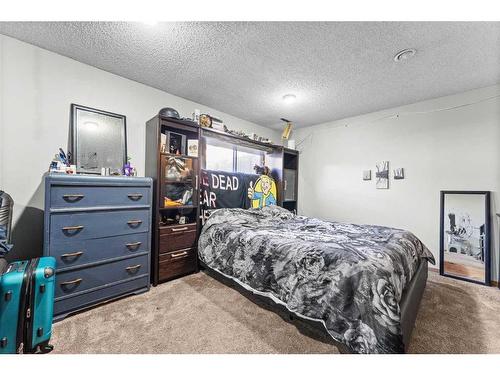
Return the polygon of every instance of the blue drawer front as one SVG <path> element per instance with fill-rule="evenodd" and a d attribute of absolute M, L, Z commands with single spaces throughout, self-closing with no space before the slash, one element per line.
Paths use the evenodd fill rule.
<path fill-rule="evenodd" d="M 53 186 L 50 192 L 50 202 L 51 208 L 79 208 L 88 207 L 111 206 L 124 206 L 149 205 L 151 200 L 149 187 L 119 186 L 106 187 L 94 186 Z"/>
<path fill-rule="evenodd" d="M 86 293 L 73 295 L 66 299 L 55 302 L 54 311 L 54 315 L 56 318 L 64 318 L 64 315 L 72 312 L 113 298 L 119 296 L 131 293 L 135 290 L 143 289 L 149 287 L 149 277 L 145 274 L 143 277 L 118 283 Z"/>
<path fill-rule="evenodd" d="M 55 213 L 51 215 L 50 220 L 51 231 L 50 236 L 50 242 L 73 239 L 74 240 L 80 240 L 145 232 L 149 231 L 150 211 L 146 209 L 138 210 L 97 211 L 93 212 L 65 213 Z"/>
<path fill-rule="evenodd" d="M 81 266 L 109 259 L 128 256 L 145 252 L 149 252 L 150 246 L 148 233 L 137 233 L 121 236 L 83 240 L 73 239 L 61 241 L 55 241 L 50 244 L 49 254 L 57 259 L 57 270 L 61 271 L 70 267 Z"/>
<path fill-rule="evenodd" d="M 55 296 L 57 300 L 66 296 L 74 294 L 123 280 L 130 279 L 143 275 L 148 275 L 148 255 L 143 255 L 137 257 L 116 261 L 95 266 L 56 274 L 56 287 Z"/>

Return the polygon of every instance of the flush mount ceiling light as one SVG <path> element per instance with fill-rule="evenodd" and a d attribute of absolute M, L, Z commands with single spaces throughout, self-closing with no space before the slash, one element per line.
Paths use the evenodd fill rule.
<path fill-rule="evenodd" d="M 396 54 L 394 57 L 394 61 L 399 62 L 410 59 L 412 57 L 416 54 L 416 49 L 404 49 Z"/>
<path fill-rule="evenodd" d="M 158 21 L 152 20 L 145 20 L 141 22 L 144 24 L 150 26 L 156 26 L 158 23 Z"/>
<path fill-rule="evenodd" d="M 296 98 L 297 97 L 293 94 L 287 94 L 282 97 L 283 101 L 287 104 L 291 104 L 295 102 Z"/>

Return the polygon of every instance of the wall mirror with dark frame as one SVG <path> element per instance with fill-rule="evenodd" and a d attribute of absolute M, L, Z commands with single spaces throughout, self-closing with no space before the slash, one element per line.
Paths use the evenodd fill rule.
<path fill-rule="evenodd" d="M 490 214 L 490 191 L 441 191 L 440 243 L 440 274 L 446 276 L 481 284 L 490 285 L 490 236 L 491 221 Z"/>
<path fill-rule="evenodd" d="M 78 173 L 95 174 L 101 174 L 101 168 L 110 168 L 111 173 L 121 171 L 127 160 L 126 125 L 126 116 L 75 104 L 71 104 L 70 144 L 69 148 L 72 156 L 72 163 L 76 165 Z"/>

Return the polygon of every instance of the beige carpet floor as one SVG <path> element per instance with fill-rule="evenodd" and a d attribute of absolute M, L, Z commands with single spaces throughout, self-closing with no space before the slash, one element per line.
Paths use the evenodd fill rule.
<path fill-rule="evenodd" d="M 55 347 L 53 353 L 338 353 L 337 348 L 327 342 L 316 340 L 303 333 L 303 329 L 282 319 L 279 315 L 257 305 L 238 292 L 201 272 L 163 284 L 144 294 L 115 301 L 70 317 L 61 322 L 55 323 L 52 343 Z M 442 277 L 431 271 L 409 349 L 409 353 L 500 353 L 500 290 Z"/>

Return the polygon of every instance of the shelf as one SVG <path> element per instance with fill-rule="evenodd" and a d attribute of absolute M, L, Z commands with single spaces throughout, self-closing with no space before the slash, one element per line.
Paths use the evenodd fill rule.
<path fill-rule="evenodd" d="M 159 210 L 167 210 L 184 209 L 195 209 L 199 206 L 197 205 L 183 205 L 181 206 L 176 206 L 160 207 Z"/>
<path fill-rule="evenodd" d="M 198 156 L 191 156 L 182 154 L 178 155 L 179 154 L 174 154 L 162 152 L 160 152 L 161 155 L 169 157 L 187 158 L 192 159 L 197 159 L 200 157 Z"/>
<path fill-rule="evenodd" d="M 159 116 L 160 122 L 160 126 L 162 127 L 179 129 L 180 130 L 193 133 L 197 133 L 198 132 L 200 127 L 197 123 L 192 121 L 188 119 L 183 120 L 164 117 L 163 116 Z"/>
<path fill-rule="evenodd" d="M 294 203 L 298 201 L 295 199 L 286 199 L 288 200 L 283 200 L 283 203 Z"/>
<path fill-rule="evenodd" d="M 238 145 L 253 148 L 263 149 L 263 151 L 270 152 L 276 149 L 281 149 L 283 146 L 267 143 L 256 141 L 252 139 L 236 135 L 222 131 L 209 128 L 202 128 L 202 136 L 214 138 L 224 138 L 228 142 Z"/>
<path fill-rule="evenodd" d="M 186 226 L 190 228 L 196 229 L 196 225 L 198 225 L 194 222 L 190 223 L 182 224 L 175 223 L 177 224 L 171 224 L 161 225 L 161 224 L 158 226 L 160 230 L 165 229 L 172 229 L 186 227 Z"/>
<path fill-rule="evenodd" d="M 163 182 L 163 184 L 193 184 L 194 180 L 190 179 L 192 180 L 178 181 L 177 181 L 171 180 L 173 181 L 165 180 Z"/>

